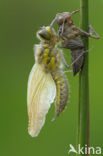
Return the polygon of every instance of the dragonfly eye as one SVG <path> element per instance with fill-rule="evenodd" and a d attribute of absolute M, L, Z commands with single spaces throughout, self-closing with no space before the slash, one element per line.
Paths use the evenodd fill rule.
<path fill-rule="evenodd" d="M 43 39 L 48 40 L 50 40 L 50 37 L 46 34 L 43 33 L 42 35 L 42 33 L 38 35 Z"/>
<path fill-rule="evenodd" d="M 51 31 L 49 27 L 46 27 L 44 28 L 38 32 L 38 37 L 39 35 L 40 39 L 46 40 L 50 40 L 52 36 L 51 35 Z"/>

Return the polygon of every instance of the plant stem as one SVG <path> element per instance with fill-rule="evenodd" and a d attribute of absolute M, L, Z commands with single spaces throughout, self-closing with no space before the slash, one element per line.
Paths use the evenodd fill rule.
<path fill-rule="evenodd" d="M 79 75 L 79 111 L 78 128 L 78 142 L 77 146 L 79 143 L 81 147 L 85 147 L 86 144 L 88 148 L 89 146 L 89 86 L 88 69 L 88 62 L 89 64 L 88 58 L 89 60 L 88 55 L 88 53 L 86 53 L 85 56 L 84 64 L 82 69 Z M 81 6 L 81 29 L 82 29 L 88 32 L 88 0 L 80 0 Z M 84 37 L 86 38 L 83 38 L 84 46 L 85 46 L 85 50 L 87 50 L 89 46 L 88 38 Z M 83 154 L 78 154 L 80 155 L 76 154 L 79 156 L 86 155 L 84 156 L 89 156 L 89 154 L 85 154 L 87 153 Z"/>

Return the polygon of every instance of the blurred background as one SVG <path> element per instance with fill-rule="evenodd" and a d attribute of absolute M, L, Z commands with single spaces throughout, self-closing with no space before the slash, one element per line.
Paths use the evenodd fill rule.
<path fill-rule="evenodd" d="M 70 86 L 70 97 L 67 109 L 65 111 L 62 115 L 53 122 L 51 120 L 54 114 L 54 104 L 50 109 L 44 126 L 41 131 L 38 137 L 34 138 L 30 137 L 27 130 L 28 125 L 27 106 L 26 100 L 28 76 L 32 67 L 34 63 L 33 45 L 39 43 L 38 39 L 36 39 L 36 32 L 41 26 L 45 25 L 49 25 L 52 20 L 58 12 L 71 11 L 78 9 L 80 5 L 78 0 L 62 0 L 64 1 L 56 0 L 25 0 L 27 1 L 19 0 L 1 0 L 0 3 L 0 57 L 0 155 L 3 156 L 30 156 L 34 155 L 41 156 L 57 156 L 55 155 L 64 156 L 68 156 L 69 144 L 76 145 L 77 126 L 78 108 L 78 75 L 74 78 L 71 72 L 67 74 Z M 89 68 L 90 88 L 90 117 L 91 127 L 90 125 L 91 146 L 101 146 L 102 148 L 103 142 L 103 82 L 103 74 L 102 70 L 103 64 L 103 10 L 103 0 L 90 0 L 89 7 L 90 22 L 96 31 L 102 38 L 99 40 L 90 39 L 90 48 L 93 44 L 94 48 L 89 54 L 90 58 Z M 73 17 L 75 25 L 79 26 L 80 17 L 78 14 Z M 70 52 L 66 50 L 65 55 L 69 64 L 70 64 Z"/>

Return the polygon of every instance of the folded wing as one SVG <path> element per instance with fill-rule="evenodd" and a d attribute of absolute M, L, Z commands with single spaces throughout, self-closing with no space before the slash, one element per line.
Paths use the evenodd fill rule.
<path fill-rule="evenodd" d="M 38 136 L 39 133 L 41 129 L 44 124 L 46 115 L 49 109 L 52 102 L 53 102 L 56 95 L 56 86 L 54 81 L 50 73 L 45 73 L 40 65 L 36 64 L 33 67 L 29 76 L 28 84 L 27 95 L 27 105 L 28 111 L 29 123 L 28 130 L 29 134 L 33 137 Z"/>

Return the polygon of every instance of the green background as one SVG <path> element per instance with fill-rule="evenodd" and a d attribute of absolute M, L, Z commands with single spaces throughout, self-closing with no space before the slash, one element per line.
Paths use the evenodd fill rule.
<path fill-rule="evenodd" d="M 75 10 L 79 8 L 79 0 L 27 0 L 1 0 L 0 3 L 0 156 L 30 156 L 34 155 L 41 156 L 68 156 L 69 144 L 76 145 L 77 126 L 78 108 L 78 75 L 74 78 L 71 73 L 67 73 L 68 77 L 70 86 L 70 97 L 67 109 L 65 111 L 62 115 L 53 122 L 51 120 L 54 114 L 54 106 L 53 104 L 47 116 L 45 124 L 40 133 L 38 137 L 34 138 L 30 137 L 27 130 L 28 125 L 27 106 L 26 102 L 27 84 L 28 76 L 32 67 L 34 63 L 33 45 L 40 42 L 36 39 L 36 32 L 41 26 L 50 24 L 51 20 L 55 17 L 56 13 L 66 11 L 71 11 Z M 90 62 L 89 66 L 90 68 L 89 74 L 90 86 L 90 119 L 91 124 L 90 128 L 91 142 L 91 146 L 102 146 L 103 142 L 103 68 L 102 70 L 103 64 L 103 0 L 90 0 L 90 8 L 89 12 L 90 16 L 90 22 L 95 29 L 101 37 L 101 39 L 97 41 L 90 38 L 90 48 L 93 44 L 94 48 L 89 54 L 90 58 L 89 60 Z M 74 16 L 74 22 L 78 27 L 80 19 L 79 14 Z M 70 58 L 70 54 L 67 50 L 65 56 Z"/>

